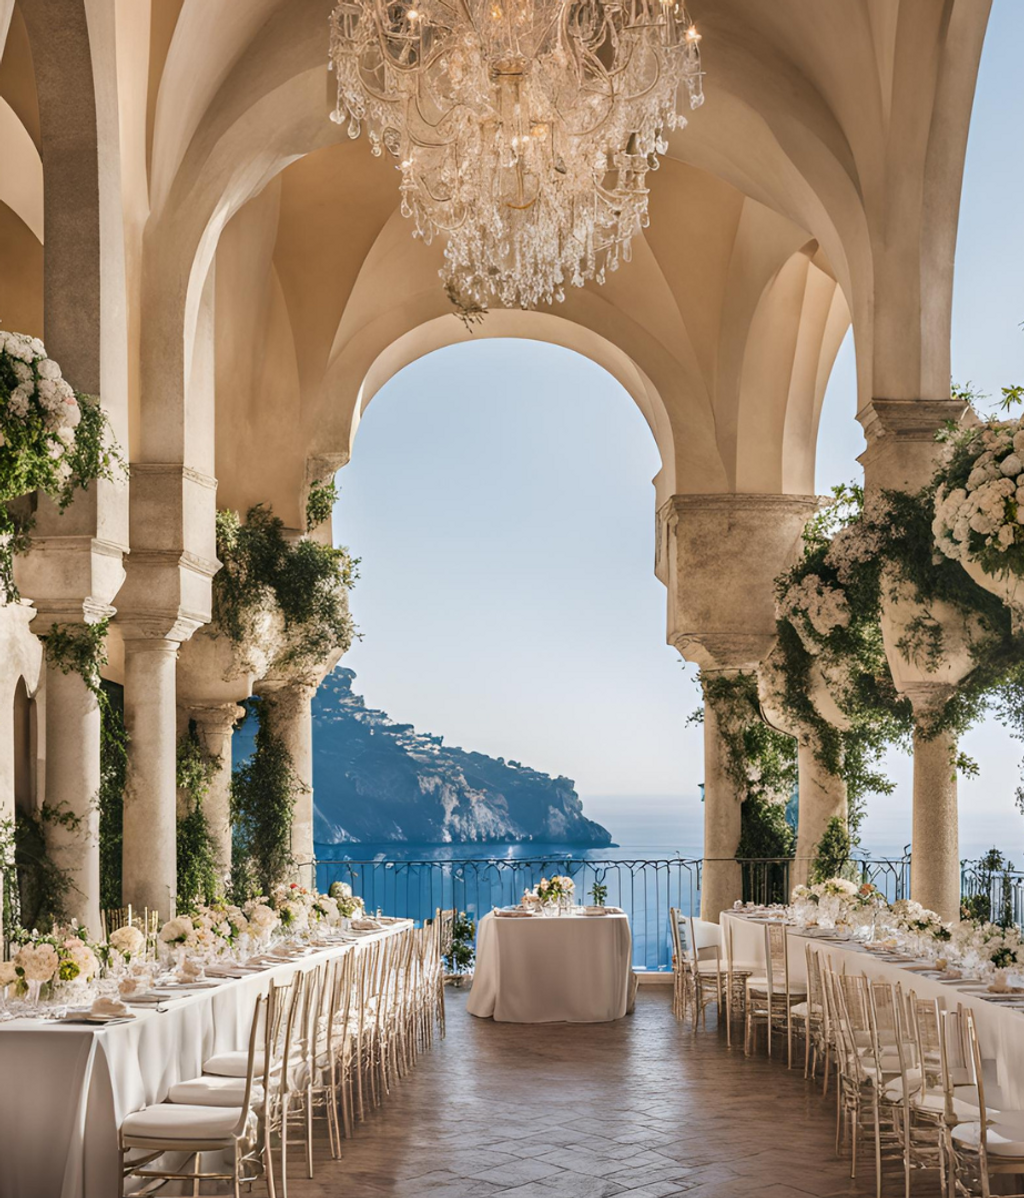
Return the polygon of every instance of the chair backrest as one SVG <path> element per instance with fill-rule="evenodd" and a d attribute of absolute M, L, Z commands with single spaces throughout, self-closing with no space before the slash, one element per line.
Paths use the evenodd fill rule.
<path fill-rule="evenodd" d="M 768 997 L 772 998 L 776 989 L 780 987 L 788 998 L 789 992 L 788 942 L 786 925 L 777 922 L 764 924 L 767 987 Z"/>
<path fill-rule="evenodd" d="M 990 1112 L 986 1104 L 983 1072 L 983 1059 L 977 1030 L 975 1013 L 969 1006 L 961 1009 L 962 1020 L 968 1044 L 977 1090 L 981 1132 L 979 1136 L 979 1162 L 983 1177 L 987 1178 L 989 1171 L 986 1128 L 990 1121 Z"/>
<path fill-rule="evenodd" d="M 437 938 L 439 955 L 443 958 L 449 956 L 452 950 L 454 935 L 454 928 L 458 913 L 456 907 L 450 909 L 436 908 L 434 924 Z"/>
<path fill-rule="evenodd" d="M 871 1047 L 873 1039 L 870 1011 L 870 997 L 867 979 L 860 975 L 832 972 L 832 993 L 835 1000 L 835 1010 L 838 1016 L 838 1029 L 837 1040 L 841 1045 L 847 1075 L 861 1083 L 866 1081 L 863 1057 L 858 1049 Z"/>
<path fill-rule="evenodd" d="M 257 997 L 254 1007 L 248 1041 L 248 1056 L 244 1090 L 239 1120 L 234 1129 L 234 1135 L 241 1135 L 250 1121 L 252 1110 L 252 1100 L 254 1080 L 257 1073 L 258 1052 L 261 1041 L 265 1041 L 268 1024 L 267 1014 L 268 996 L 262 995 Z"/>

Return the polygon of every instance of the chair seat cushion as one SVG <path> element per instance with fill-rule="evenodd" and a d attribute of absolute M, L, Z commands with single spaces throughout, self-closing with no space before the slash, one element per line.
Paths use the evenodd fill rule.
<path fill-rule="evenodd" d="M 1024 1111 L 1001 1112 L 996 1120 L 986 1128 L 986 1149 L 992 1155 L 1024 1158 Z M 981 1132 L 981 1122 L 961 1123 L 952 1130 L 953 1139 L 965 1147 L 975 1149 L 979 1147 Z"/>
<path fill-rule="evenodd" d="M 245 1078 L 247 1074 L 249 1057 L 247 1051 L 239 1050 L 216 1054 L 203 1062 L 203 1073 L 234 1078 Z M 264 1055 L 261 1051 L 255 1054 L 254 1075 L 262 1075 L 264 1071 Z"/>
<path fill-rule="evenodd" d="M 239 1108 L 243 1104 L 246 1081 L 244 1077 L 239 1078 L 228 1076 L 203 1076 L 175 1084 L 170 1089 L 168 1096 L 170 1103 L 180 1104 Z M 263 1103 L 263 1087 L 254 1082 L 251 1094 L 251 1104 L 256 1107 Z"/>
<path fill-rule="evenodd" d="M 122 1135 L 128 1138 L 203 1141 L 222 1141 L 232 1135 L 239 1124 L 243 1113 L 240 1107 L 227 1107 L 163 1103 L 148 1107 L 127 1117 L 121 1125 Z"/>
<path fill-rule="evenodd" d="M 748 989 L 767 993 L 768 978 L 764 975 L 748 977 L 746 984 Z M 789 986 L 789 992 L 791 996 L 798 995 L 806 995 L 807 989 L 804 983 L 794 982 L 791 978 Z M 772 982 L 773 990 L 776 995 L 785 995 L 786 987 L 784 977 L 775 977 Z"/>

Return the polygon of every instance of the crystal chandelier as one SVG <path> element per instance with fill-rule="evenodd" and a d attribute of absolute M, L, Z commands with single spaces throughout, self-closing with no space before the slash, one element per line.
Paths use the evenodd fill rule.
<path fill-rule="evenodd" d="M 436 234 L 446 238 L 443 278 L 453 302 L 467 311 L 495 303 L 524 309 L 564 299 L 566 287 L 604 278 L 631 257 L 631 238 L 649 223 L 646 177 L 667 149 L 667 133 L 687 123 L 677 109 L 677 93 L 685 82 L 691 109 L 703 103 L 699 36 L 682 4 L 667 0 L 341 0 L 331 16 L 330 65 L 337 75 L 337 106 L 331 117 L 357 139 L 366 124 L 372 154 L 393 156 L 401 173 L 401 211 L 428 245 Z"/>

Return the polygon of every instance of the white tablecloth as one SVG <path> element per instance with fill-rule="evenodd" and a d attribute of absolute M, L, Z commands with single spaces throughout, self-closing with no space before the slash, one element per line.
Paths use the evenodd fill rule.
<path fill-rule="evenodd" d="M 218 1052 L 245 1048 L 256 996 L 267 991 L 271 977 L 279 980 L 371 941 L 409 927 L 405 920 L 381 932 L 365 935 L 357 944 L 333 946 L 280 966 L 169 1002 L 165 1013 L 135 1006 L 136 1019 L 107 1028 L 16 1019 L 0 1025 L 0 1198 L 112 1198 L 121 1193 L 116 1131 L 126 1115 L 163 1100 L 172 1084 L 201 1074 L 203 1061 Z"/>
<path fill-rule="evenodd" d="M 1024 1109 L 1024 1013 L 966 992 L 962 987 L 921 975 L 899 963 L 880 960 L 857 943 L 807 937 L 799 928 L 791 927 L 788 931 L 788 953 L 791 978 L 802 982 L 806 977 L 805 946 L 810 944 L 813 951 L 834 958 L 834 969 L 845 965 L 848 973 L 863 973 L 869 977 L 894 984 L 900 983 L 904 992 L 914 991 L 919 998 L 939 999 L 944 1009 L 954 1010 L 959 1002 L 971 1008 L 975 1015 L 983 1058 L 995 1061 L 997 1079 L 1006 1109 Z M 730 912 L 722 912 L 721 921 L 732 928 L 734 960 L 737 965 L 749 963 L 764 967 L 764 924 Z"/>
<path fill-rule="evenodd" d="M 475 975 L 467 1010 L 475 1016 L 510 1022 L 601 1022 L 622 1018 L 631 1009 L 633 989 L 631 932 L 627 915 L 502 918 L 488 913 L 478 923 Z"/>

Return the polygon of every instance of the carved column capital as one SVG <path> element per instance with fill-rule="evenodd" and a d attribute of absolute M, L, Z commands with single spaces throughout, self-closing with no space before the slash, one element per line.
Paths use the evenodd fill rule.
<path fill-rule="evenodd" d="M 933 472 L 939 451 L 934 435 L 947 422 L 968 422 L 976 419 L 965 401 L 953 399 L 888 399 L 872 398 L 857 414 L 867 441 L 867 447 L 858 459 L 865 468 L 865 488 L 870 491 L 885 490 L 917 491 L 927 483 Z"/>
<path fill-rule="evenodd" d="M 735 669 L 753 670 L 773 646 L 775 636 L 774 579 L 794 560 L 805 524 L 823 502 L 817 496 L 727 493 L 672 496 L 658 512 L 658 573 L 668 588 L 667 640 L 687 659 L 708 670 Z"/>

